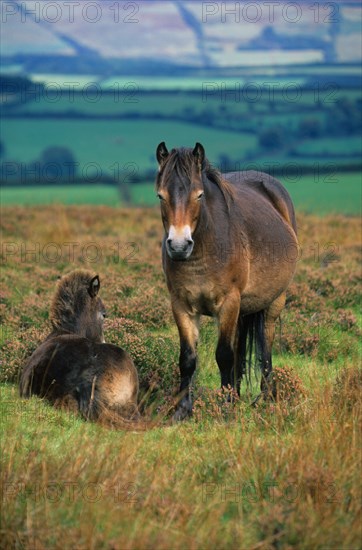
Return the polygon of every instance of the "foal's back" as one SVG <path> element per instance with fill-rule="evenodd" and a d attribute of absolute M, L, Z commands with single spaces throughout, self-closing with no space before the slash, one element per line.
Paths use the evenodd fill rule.
<path fill-rule="evenodd" d="M 78 410 L 84 418 L 95 419 L 106 409 L 112 410 L 125 416 L 135 413 L 137 408 L 138 378 L 132 359 L 123 349 L 111 344 L 93 342 L 85 338 L 70 334 L 60 334 L 49 338 L 39 346 L 28 360 L 24 368 L 20 381 L 20 395 L 25 398 L 34 395 L 45 398 L 54 405 L 68 408 L 68 404 L 72 404 L 71 408 Z"/>
<path fill-rule="evenodd" d="M 50 319 L 53 330 L 42 344 L 38 347 L 25 364 L 20 381 L 20 395 L 24 397 L 35 395 L 46 399 L 53 404 L 79 411 L 86 418 L 95 419 L 105 410 L 128 415 L 133 414 L 137 411 L 138 376 L 131 357 L 122 349 L 114 345 L 104 343 L 103 330 L 103 322 L 105 314 L 105 308 L 98 296 L 100 284 L 99 278 L 86 271 L 77 270 L 62 278 L 58 284 L 52 303 Z"/>

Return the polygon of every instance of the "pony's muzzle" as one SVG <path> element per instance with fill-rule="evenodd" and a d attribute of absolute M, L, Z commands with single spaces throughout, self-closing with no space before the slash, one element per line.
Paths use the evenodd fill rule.
<path fill-rule="evenodd" d="M 191 254 L 193 249 L 194 243 L 192 239 L 188 239 L 185 241 L 178 241 L 171 239 L 167 239 L 166 247 L 168 254 L 172 260 L 184 260 L 188 259 Z"/>
<path fill-rule="evenodd" d="M 170 228 L 168 237 L 166 241 L 166 249 L 169 256 L 172 260 L 185 260 L 189 258 L 192 252 L 194 246 L 194 242 L 191 235 L 191 231 L 189 226 L 185 226 L 177 231 L 173 225 Z"/>

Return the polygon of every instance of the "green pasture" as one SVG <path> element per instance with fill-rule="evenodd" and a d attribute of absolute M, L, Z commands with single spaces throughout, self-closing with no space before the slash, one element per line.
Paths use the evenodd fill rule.
<path fill-rule="evenodd" d="M 337 213 L 353 215 L 360 215 L 361 211 L 361 204 L 362 182 L 361 173 L 330 173 L 324 174 L 316 174 L 302 177 L 294 182 L 290 181 L 284 181 L 285 185 L 290 193 L 297 210 L 305 212 L 323 215 L 328 214 Z"/>
<path fill-rule="evenodd" d="M 300 177 L 297 175 L 280 178 L 289 191 L 297 210 L 307 212 L 324 215 L 330 213 L 339 213 L 351 215 L 359 215 L 361 208 L 361 200 L 362 176 L 360 172 L 351 173 L 347 172 L 335 173 L 331 170 L 330 172 Z M 24 187 L 3 187 L 0 192 L 1 205 L 37 205 L 58 203 L 63 204 L 102 204 L 112 206 L 122 203 L 121 195 L 116 187 L 111 185 L 64 185 Z M 157 202 L 153 181 L 139 184 L 134 184 L 129 186 L 132 205 L 154 206 Z"/>
<path fill-rule="evenodd" d="M 67 120 L 3 119 L 2 124 L 6 154 L 5 161 L 27 163 L 39 160 L 44 150 L 50 147 L 59 146 L 69 148 L 73 153 L 79 174 L 88 177 L 94 173 L 112 175 L 121 171 L 138 173 L 155 168 L 155 148 L 160 141 L 166 141 L 169 148 L 176 146 L 193 146 L 196 141 L 203 143 L 210 161 L 215 165 L 220 165 L 220 155 L 226 155 L 232 163 L 240 163 L 239 169 L 245 169 L 251 164 L 261 170 L 268 171 L 268 166 L 283 165 L 293 163 L 299 166 L 314 166 L 316 161 L 328 166 L 347 166 L 352 162 L 356 163 L 358 159 L 357 155 L 361 148 L 361 141 L 358 136 L 336 137 L 300 140 L 293 143 L 293 138 L 285 136 L 286 143 L 272 153 L 260 150 L 256 134 L 237 131 L 231 131 L 236 121 L 230 120 L 228 124 L 230 131 L 186 122 L 155 119 L 125 120 Z M 274 114 L 261 122 L 262 128 L 273 126 Z M 297 115 L 293 115 L 289 120 L 290 127 L 296 128 L 298 124 Z M 298 156 L 292 157 L 287 155 L 287 148 L 292 145 Z M 279 115 L 287 125 L 288 114 Z"/>
<path fill-rule="evenodd" d="M 348 155 L 356 155 L 360 154 L 362 147 L 362 142 L 361 137 L 357 135 L 358 136 L 345 136 L 344 139 L 328 138 L 324 138 L 304 140 L 297 148 L 298 153 L 305 155 L 314 155 L 319 157 L 320 155 L 331 154 L 339 155 L 343 154 Z M 330 158 L 330 162 L 337 162 L 333 158 Z"/>
<path fill-rule="evenodd" d="M 8 187 L 4 188 L 0 191 L 0 201 L 3 206 L 8 205 L 76 204 L 103 205 L 113 206 L 121 203 L 121 199 L 120 194 L 116 186 L 104 184 L 102 185 L 86 185 L 74 184 L 76 185 L 38 186 L 18 187 L 12 188 Z M 156 195 L 152 184 L 149 183 L 145 184 L 139 184 L 130 186 L 130 192 L 132 204 L 137 205 L 150 205 L 156 203 Z"/>
<path fill-rule="evenodd" d="M 127 163 L 136 163 L 140 170 L 151 169 L 155 166 L 154 152 L 159 142 L 166 141 L 170 147 L 183 145 L 192 146 L 198 141 L 202 142 L 208 153 L 210 161 L 216 162 L 220 153 L 226 151 L 233 158 L 243 158 L 245 151 L 256 148 L 256 136 L 244 133 L 238 133 L 206 127 L 184 122 L 174 122 L 158 120 L 121 120 L 117 121 L 71 120 L 48 120 L 4 119 L 2 131 L 6 137 L 6 150 L 7 158 L 20 162 L 29 162 L 38 160 L 43 150 L 51 146 L 69 147 L 73 152 L 81 170 L 89 163 L 95 163 L 109 173 L 113 171 L 117 162 L 120 168 Z"/>
<path fill-rule="evenodd" d="M 301 79 L 276 79 L 270 74 L 262 78 L 256 74 L 246 77 L 240 74 L 240 78 L 185 78 L 185 86 L 180 86 L 180 78 L 159 79 L 159 89 L 149 90 L 150 79 L 115 78 L 102 82 L 89 75 L 79 78 L 62 75 L 52 80 L 59 88 L 52 92 L 47 89 L 28 102 L 5 109 L 5 113 L 22 115 L 20 118 L 3 117 L 1 140 L 4 146 L 3 162 L 28 163 L 40 161 L 43 151 L 51 147 L 65 147 L 73 153 L 79 178 L 91 179 L 95 176 L 121 174 L 126 177 L 156 170 L 155 149 L 159 142 L 166 141 L 169 148 L 176 146 L 191 146 L 197 141 L 203 142 L 209 161 L 224 170 L 226 165 L 236 170 L 256 169 L 273 174 L 277 169 L 278 177 L 290 191 L 297 208 L 321 214 L 335 212 L 359 214 L 361 176 L 359 172 L 349 173 L 350 164 L 356 166 L 362 141 L 358 135 L 302 137 L 299 130 L 301 122 L 308 120 L 323 129 L 328 116 L 333 115 L 333 102 L 340 98 L 355 101 L 359 91 L 336 86 L 331 89 L 321 86 L 319 91 L 301 88 Z M 1 195 L 2 204 L 120 204 L 120 195 L 115 187 L 104 185 L 75 185 L 68 186 L 28 187 L 4 188 Z M 130 187 L 131 203 L 137 205 L 154 205 L 155 201 L 152 177 L 150 181 Z M 259 135 L 270 127 L 279 134 L 280 143 L 274 148 L 263 148 L 259 143 Z M 313 174 L 307 177 L 288 173 L 292 168 L 312 168 Z M 257 101 L 252 101 L 245 90 L 252 83 L 261 95 Z M 95 115 L 133 117 L 107 120 L 87 118 Z M 64 88 L 64 82 L 76 82 L 76 93 Z M 58 115 L 56 119 L 36 118 L 41 113 Z M 52 82 L 50 75 L 45 75 L 44 82 L 48 85 Z M 77 113 L 84 115 L 84 119 L 71 117 Z M 299 90 L 299 95 L 293 100 L 293 90 Z M 336 173 L 336 168 L 346 169 L 346 173 Z M 202 94 L 202 87 L 208 86 L 208 93 Z M 177 84 L 179 92 L 169 91 Z M 42 75 L 38 75 L 37 81 L 42 82 Z M 96 88 L 87 85 L 96 82 Z M 25 118 L 29 113 L 35 118 Z M 160 116 L 169 117 L 165 121 Z"/>
<path fill-rule="evenodd" d="M 282 166 L 290 162 L 309 167 L 317 162 L 328 165 L 334 163 L 340 168 L 356 165 L 361 147 L 360 137 L 353 135 L 325 135 L 327 122 L 334 112 L 334 103 L 341 98 L 355 102 L 359 91 L 337 87 L 314 89 L 301 88 L 299 80 L 267 78 L 247 80 L 243 77 L 232 79 L 198 79 L 199 89 L 190 85 L 187 90 L 182 87 L 177 91 L 170 91 L 172 79 L 159 80 L 161 88 L 146 92 L 146 80 L 122 79 L 101 83 L 89 76 L 77 80 L 76 93 L 63 87 L 60 78 L 54 82 L 58 87 L 55 91 L 41 90 L 22 105 L 5 106 L 2 124 L 1 141 L 4 147 L 2 162 L 30 163 L 40 160 L 44 150 L 50 147 L 65 147 L 72 152 L 78 167 L 78 175 L 88 177 L 95 172 L 105 174 L 144 172 L 155 168 L 154 150 L 160 141 L 166 141 L 169 146 L 191 146 L 198 140 L 205 146 L 209 160 L 219 166 L 225 159 L 229 166 L 240 163 L 235 169 L 245 169 L 250 161 L 261 170 L 268 171 L 267 164 Z M 260 137 L 271 128 L 276 134 L 276 145 L 272 140 L 267 147 L 260 145 Z M 317 135 L 313 138 L 303 135 L 303 122 L 316 125 Z M 58 118 L 37 118 L 40 114 L 53 115 Z M 90 117 L 106 115 L 109 120 Z M 20 118 L 6 117 L 14 113 Z M 74 82 L 71 78 L 63 82 Z M 318 132 L 325 133 L 318 137 Z"/>
<path fill-rule="evenodd" d="M 139 78 L 116 80 L 104 89 L 95 78 L 86 78 L 70 77 L 62 81 L 72 83 L 70 88 L 66 88 L 56 78 L 51 86 L 49 81 L 44 88 L 33 88 L 23 96 L 27 101 L 7 109 L 4 113 L 29 114 L 35 115 L 39 113 L 72 115 L 77 112 L 86 115 L 111 115 L 150 114 L 155 113 L 170 116 L 184 114 L 200 114 L 210 111 L 223 113 L 226 109 L 236 116 L 241 115 L 268 113 L 273 119 L 279 113 L 294 113 L 299 118 L 304 115 L 307 108 L 313 116 L 321 107 L 332 107 L 334 102 L 343 97 L 352 100 L 359 99 L 359 89 L 346 89 L 336 86 L 330 88 L 321 86 L 306 90 L 299 79 L 276 80 L 271 78 L 245 80 L 244 78 L 222 79 L 205 78 L 197 81 L 197 86 L 189 87 L 178 84 L 172 91 L 163 86 L 157 87 L 158 80 L 153 82 L 153 89 L 145 87 Z M 317 105 L 318 99 L 321 105 Z"/>

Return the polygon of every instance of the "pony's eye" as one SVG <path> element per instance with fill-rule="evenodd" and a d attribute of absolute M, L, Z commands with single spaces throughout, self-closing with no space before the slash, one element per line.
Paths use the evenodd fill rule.
<path fill-rule="evenodd" d="M 159 193 L 158 192 L 157 197 L 162 201 L 164 201 L 166 199 Z"/>
<path fill-rule="evenodd" d="M 201 192 L 197 195 L 197 199 L 198 201 L 201 200 L 202 196 L 203 198 L 204 192 L 203 191 Z"/>

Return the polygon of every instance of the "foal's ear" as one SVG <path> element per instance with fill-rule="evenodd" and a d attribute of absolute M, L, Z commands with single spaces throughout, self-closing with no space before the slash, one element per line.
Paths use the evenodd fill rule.
<path fill-rule="evenodd" d="M 160 165 L 165 161 L 169 154 L 165 142 L 161 142 L 158 146 L 156 152 L 157 162 L 158 160 L 159 165 Z"/>
<path fill-rule="evenodd" d="M 88 289 L 88 292 L 91 297 L 92 298 L 96 297 L 99 291 L 100 287 L 100 280 L 98 275 L 97 275 L 91 279 Z"/>
<path fill-rule="evenodd" d="M 194 148 L 192 153 L 200 169 L 204 168 L 205 152 L 204 147 L 198 142 L 197 142 Z"/>

